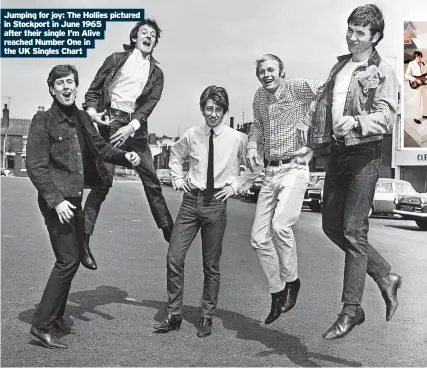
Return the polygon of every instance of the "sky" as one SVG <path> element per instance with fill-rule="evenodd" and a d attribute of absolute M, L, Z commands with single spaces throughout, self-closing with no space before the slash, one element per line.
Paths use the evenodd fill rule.
<path fill-rule="evenodd" d="M 190 127 L 204 123 L 199 107 L 200 94 L 208 86 L 213 84 L 227 89 L 230 100 L 230 112 L 225 118 L 226 123 L 232 115 L 236 124 L 252 121 L 252 104 L 254 93 L 260 84 L 255 75 L 255 60 L 266 53 L 277 54 L 284 62 L 287 78 L 300 78 L 325 80 L 338 55 L 348 53 L 345 38 L 347 26 L 346 20 L 354 8 L 367 2 L 354 0 L 256 0 L 120 0 L 85 1 L 81 0 L 2 0 L 1 8 L 63 8 L 67 9 L 92 8 L 136 8 L 145 10 L 145 16 L 155 18 L 163 32 L 153 54 L 165 74 L 165 83 L 162 97 L 148 121 L 149 132 L 159 135 L 178 136 Z M 46 79 L 51 68 L 58 64 L 68 63 L 75 65 L 79 73 L 80 85 L 76 103 L 80 108 L 86 92 L 97 71 L 107 56 L 114 52 L 122 51 L 122 44 L 128 42 L 129 33 L 135 22 L 107 22 L 105 40 L 96 40 L 95 49 L 89 49 L 87 58 L 1 58 L 1 88 L 2 104 L 10 102 L 10 118 L 31 119 L 40 104 L 48 108 L 52 101 L 47 88 Z M 385 17 L 385 36 L 378 46 L 378 51 L 396 70 L 398 77 L 402 81 L 403 20 L 422 20 L 420 14 L 427 14 L 427 0 L 411 0 L 411 7 L 407 6 L 405 0 L 376 0 L 376 4 L 382 9 Z"/>

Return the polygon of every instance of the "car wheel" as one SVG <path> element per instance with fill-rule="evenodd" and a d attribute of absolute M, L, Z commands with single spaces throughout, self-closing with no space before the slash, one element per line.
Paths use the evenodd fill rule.
<path fill-rule="evenodd" d="M 417 219 L 419 220 L 415 220 L 415 221 L 419 228 L 421 228 L 423 230 L 427 230 L 427 220 Z"/>
<path fill-rule="evenodd" d="M 311 202 L 309 205 L 310 210 L 313 212 L 321 212 L 322 208 L 321 203 L 317 202 Z"/>
<path fill-rule="evenodd" d="M 258 199 L 258 195 L 260 194 L 256 193 L 251 197 L 251 201 L 254 203 L 257 203 Z"/>

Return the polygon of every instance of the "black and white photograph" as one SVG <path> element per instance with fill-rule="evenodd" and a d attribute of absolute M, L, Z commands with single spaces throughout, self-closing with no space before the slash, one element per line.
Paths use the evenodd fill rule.
<path fill-rule="evenodd" d="M 359 0 L 244 1 L 66 0 L 2 0 L 1 119 L 1 365 L 11 367 L 253 367 L 423 367 L 427 360 L 427 66 L 427 5 L 424 0 L 363 2 Z"/>

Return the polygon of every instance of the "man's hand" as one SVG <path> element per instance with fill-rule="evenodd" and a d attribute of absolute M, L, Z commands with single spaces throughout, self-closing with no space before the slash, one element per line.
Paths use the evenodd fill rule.
<path fill-rule="evenodd" d="M 139 165 L 141 160 L 139 155 L 135 152 L 127 152 L 125 155 L 126 159 L 134 166 L 138 166 Z"/>
<path fill-rule="evenodd" d="M 311 148 L 305 146 L 294 152 L 293 151 L 293 156 L 294 156 L 290 162 L 295 163 L 301 165 L 306 165 L 309 163 L 313 156 L 313 151 Z"/>
<path fill-rule="evenodd" d="M 93 108 L 91 108 L 87 110 L 87 112 L 91 118 L 93 122 L 99 124 L 109 126 L 111 122 L 115 121 L 113 120 L 115 119 L 110 119 L 108 115 L 105 114 L 107 114 L 107 110 L 105 110 L 101 113 L 96 112 Z"/>
<path fill-rule="evenodd" d="M 177 185 L 174 181 L 173 184 L 173 186 L 176 191 L 182 190 L 186 193 L 191 190 L 191 189 L 188 184 L 184 179 L 178 181 L 178 183 Z"/>
<path fill-rule="evenodd" d="M 424 82 L 420 79 L 416 78 L 415 78 L 416 83 L 420 85 Z"/>
<path fill-rule="evenodd" d="M 343 137 L 347 135 L 350 131 L 357 127 L 358 124 L 356 119 L 352 116 L 342 116 L 339 120 L 337 124 L 333 127 L 335 137 Z"/>
<path fill-rule="evenodd" d="M 56 206 L 55 207 L 58 217 L 62 225 L 64 222 L 69 223 L 74 216 L 74 214 L 71 210 L 76 208 L 76 207 L 66 200 L 64 200 Z"/>
<path fill-rule="evenodd" d="M 123 144 L 126 140 L 134 131 L 134 129 L 132 125 L 128 124 L 129 125 L 124 126 L 117 130 L 117 132 L 110 137 L 110 143 L 115 147 L 117 147 Z"/>
<path fill-rule="evenodd" d="M 222 190 L 214 194 L 214 198 L 220 200 L 224 201 L 223 202 L 228 198 L 234 195 L 235 194 L 233 189 L 230 185 L 226 185 Z"/>
<path fill-rule="evenodd" d="M 263 162 L 259 156 L 256 148 L 252 148 L 247 150 L 246 158 L 249 168 L 253 173 L 257 165 L 258 166 L 259 166 L 263 164 Z"/>

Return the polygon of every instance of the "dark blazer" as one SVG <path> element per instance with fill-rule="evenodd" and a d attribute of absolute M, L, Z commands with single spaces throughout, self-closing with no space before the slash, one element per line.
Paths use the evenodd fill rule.
<path fill-rule="evenodd" d="M 38 113 L 33 117 L 30 127 L 27 145 L 26 165 L 28 174 L 35 187 L 45 200 L 50 208 L 53 208 L 64 200 L 64 197 L 81 197 L 84 185 L 93 186 L 110 183 L 111 179 L 102 161 L 106 161 L 118 165 L 132 167 L 125 157 L 126 152 L 111 146 L 101 137 L 92 123 L 89 116 L 83 110 L 76 110 L 81 124 L 82 133 L 86 143 L 85 160 L 87 165 L 84 165 L 75 124 L 60 110 L 56 102 L 53 102 L 51 108 L 45 112 Z"/>
<path fill-rule="evenodd" d="M 85 96 L 85 108 L 91 107 L 94 108 L 99 112 L 110 109 L 111 101 L 108 90 L 117 73 L 124 64 L 134 49 L 127 45 L 123 45 L 126 51 L 114 53 L 107 57 L 101 67 L 98 71 Z M 149 76 L 142 93 L 137 99 L 135 103 L 135 110 L 132 116 L 140 122 L 141 126 L 135 134 L 135 139 L 148 137 L 147 120 L 160 99 L 163 90 L 164 80 L 164 76 L 162 70 L 157 66 L 157 62 L 151 55 L 150 62 Z"/>

